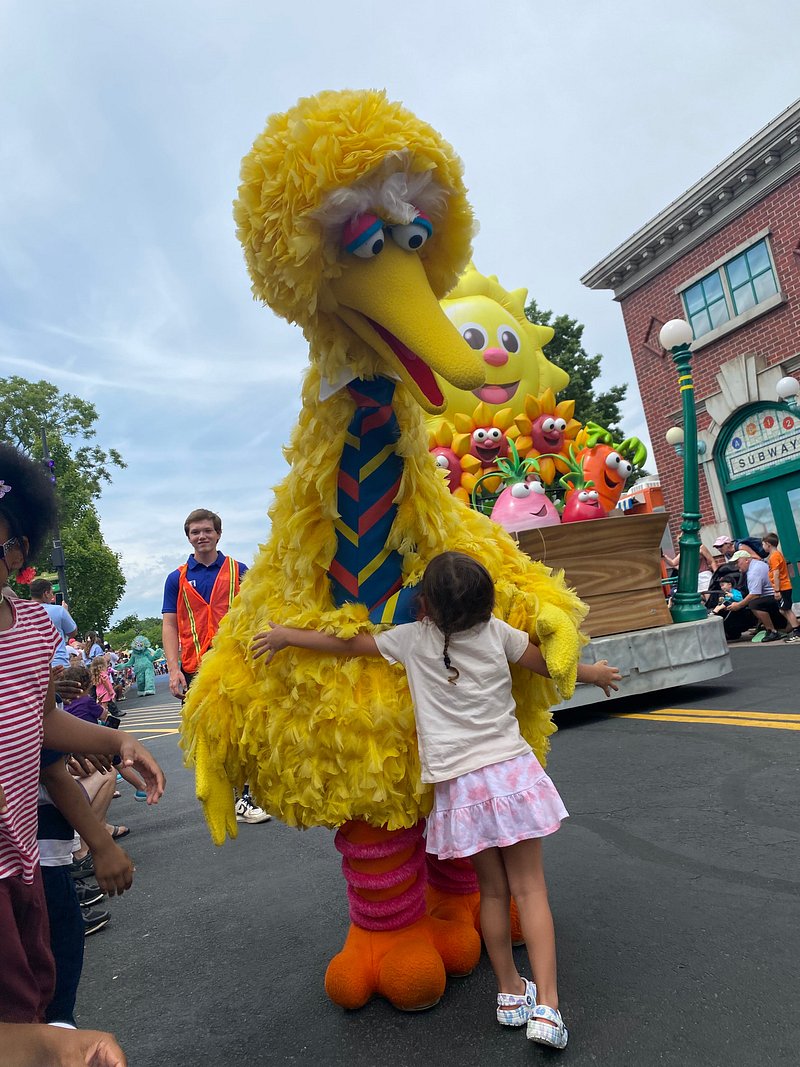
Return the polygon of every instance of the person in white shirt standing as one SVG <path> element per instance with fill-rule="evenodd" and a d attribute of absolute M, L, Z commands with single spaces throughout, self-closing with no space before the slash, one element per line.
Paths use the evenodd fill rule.
<path fill-rule="evenodd" d="M 527 1026 L 528 1039 L 562 1050 L 569 1035 L 558 1008 L 555 935 L 542 864 L 541 838 L 555 832 L 568 814 L 554 786 L 521 733 L 512 692 L 511 662 L 549 678 L 543 655 L 531 638 L 493 615 L 495 592 L 490 574 L 480 563 L 464 553 L 444 552 L 428 563 L 422 580 L 419 621 L 398 626 L 375 635 L 363 633 L 346 640 L 315 631 L 275 626 L 253 638 L 253 656 L 267 655 L 268 663 L 280 649 L 291 646 L 337 655 L 382 655 L 388 662 L 404 664 L 413 701 L 423 782 L 434 783 L 434 803 L 428 822 L 427 850 L 442 859 L 471 857 L 481 891 L 481 930 L 497 981 L 497 1021 L 506 1026 Z M 519 976 L 513 956 L 509 920 L 511 895 L 516 899 L 535 982 Z M 578 667 L 578 680 L 598 685 L 608 694 L 620 677 L 618 670 L 604 661 Z"/>

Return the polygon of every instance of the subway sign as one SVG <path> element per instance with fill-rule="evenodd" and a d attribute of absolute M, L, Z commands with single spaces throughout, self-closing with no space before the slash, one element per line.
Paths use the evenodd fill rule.
<path fill-rule="evenodd" d="M 730 478 L 735 479 L 795 460 L 800 460 L 800 411 L 794 411 L 786 407 L 781 407 L 752 413 L 742 420 L 732 433 L 724 457 Z"/>

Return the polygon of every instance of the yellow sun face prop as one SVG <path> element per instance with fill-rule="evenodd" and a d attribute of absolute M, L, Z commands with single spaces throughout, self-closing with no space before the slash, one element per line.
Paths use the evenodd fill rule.
<path fill-rule="evenodd" d="M 519 289 L 509 292 L 493 276 L 485 277 L 471 263 L 455 287 L 441 303 L 446 315 L 484 364 L 485 382 L 471 391 L 457 388 L 448 382 L 440 382 L 447 401 L 444 417 L 454 422 L 456 413 L 472 414 L 477 400 L 486 405 L 492 414 L 510 408 L 513 418 L 524 413 L 527 395 L 539 396 L 547 387 L 556 393 L 568 385 L 568 374 L 547 359 L 542 350 L 554 335 L 553 328 L 530 323 L 524 313 L 527 290 Z"/>

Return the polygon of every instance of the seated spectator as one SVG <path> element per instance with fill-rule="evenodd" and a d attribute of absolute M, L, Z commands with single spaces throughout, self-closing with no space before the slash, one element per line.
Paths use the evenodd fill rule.
<path fill-rule="evenodd" d="M 731 557 L 731 562 L 736 564 L 740 572 L 746 576 L 747 592 L 741 601 L 730 604 L 724 620 L 726 634 L 729 640 L 738 640 L 753 624 L 759 623 L 766 629 L 765 642 L 772 642 L 782 638 L 777 626 L 785 627 L 786 623 L 779 612 L 770 580 L 769 567 L 764 560 L 756 558 L 747 550 L 740 550 Z"/>
<path fill-rule="evenodd" d="M 725 578 L 720 581 L 721 596 L 719 601 L 713 610 L 715 614 L 726 614 L 731 604 L 736 603 L 740 603 L 743 599 L 743 595 L 741 591 L 733 587 L 733 581 L 729 578 Z"/>

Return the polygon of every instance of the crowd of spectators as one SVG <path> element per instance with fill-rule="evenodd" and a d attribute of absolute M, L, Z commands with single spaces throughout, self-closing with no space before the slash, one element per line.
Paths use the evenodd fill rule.
<path fill-rule="evenodd" d="M 779 539 L 775 533 L 768 533 L 762 538 L 734 539 L 727 535 L 720 536 L 713 544 L 713 552 L 704 545 L 700 545 L 700 564 L 698 578 L 698 590 L 710 615 L 721 615 L 729 643 L 748 639 L 770 643 L 779 640 L 800 645 L 800 623 L 793 610 L 792 588 L 787 563 L 779 547 Z M 666 566 L 676 571 L 680 563 L 680 550 L 673 558 L 661 551 Z"/>

